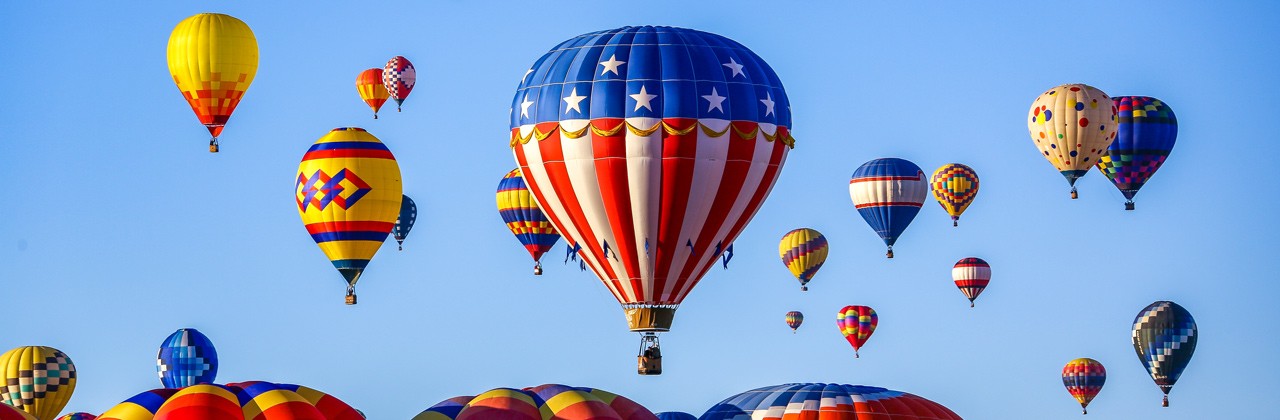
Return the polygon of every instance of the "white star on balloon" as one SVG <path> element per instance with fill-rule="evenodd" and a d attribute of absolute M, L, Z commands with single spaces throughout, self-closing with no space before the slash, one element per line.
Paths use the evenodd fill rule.
<path fill-rule="evenodd" d="M 534 103 L 528 100 L 528 96 L 527 92 L 524 98 L 520 105 L 521 105 L 522 111 L 521 116 L 524 118 L 528 118 L 528 113 L 529 107 Z"/>
<path fill-rule="evenodd" d="M 702 95 L 701 97 L 709 101 L 707 112 L 717 109 L 724 114 L 723 105 L 724 100 L 725 102 L 726 97 L 719 95 L 716 88 L 714 87 L 709 95 Z"/>
<path fill-rule="evenodd" d="M 729 63 L 723 63 L 722 65 L 731 69 L 732 73 L 731 77 L 741 76 L 745 76 L 742 70 L 744 66 L 738 63 L 731 56 Z"/>
<path fill-rule="evenodd" d="M 659 95 L 648 94 L 645 86 L 642 85 L 642 86 L 638 94 L 627 95 L 636 101 L 636 108 L 632 111 L 638 111 L 642 107 L 646 108 L 653 112 L 651 101 Z"/>
<path fill-rule="evenodd" d="M 571 110 L 581 113 L 580 104 L 588 96 L 579 96 L 576 91 L 576 87 L 574 87 L 570 95 L 561 99 L 566 102 L 567 106 L 565 112 L 566 114 Z"/>
<path fill-rule="evenodd" d="M 774 112 L 774 108 L 775 102 L 771 98 L 771 93 L 767 93 L 766 99 L 759 100 L 764 104 L 766 108 L 766 117 Z"/>
<path fill-rule="evenodd" d="M 620 75 L 618 68 L 621 65 L 627 63 L 624 61 L 620 61 L 616 60 L 616 54 L 610 56 L 610 60 L 601 62 L 598 64 L 604 66 L 604 68 L 600 74 L 603 75 L 609 72 L 613 72 L 615 75 Z"/>

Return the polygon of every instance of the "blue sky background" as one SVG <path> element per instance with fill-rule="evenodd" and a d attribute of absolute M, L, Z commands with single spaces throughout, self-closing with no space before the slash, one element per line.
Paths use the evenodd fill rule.
<path fill-rule="evenodd" d="M 112 2 L 0 2 L 0 80 L 6 80 L 0 107 L 0 179 L 6 180 L 0 227 L 4 315 L 0 346 L 51 345 L 71 355 L 81 377 L 69 410 L 99 413 L 137 392 L 158 387 L 153 358 L 162 339 L 178 327 L 197 327 L 215 341 L 221 358 L 220 382 L 262 379 L 305 384 L 337 395 L 377 419 L 404 419 L 447 397 L 547 383 L 597 387 L 625 395 L 656 411 L 702 412 L 726 396 L 760 386 L 812 380 L 881 386 L 925 396 L 970 419 L 1079 418 L 1078 406 L 1062 387 L 1059 370 L 1070 358 L 1092 357 L 1107 366 L 1108 383 L 1090 407 L 1090 419 L 1262 418 L 1274 401 L 1277 257 L 1276 189 L 1269 168 L 1280 151 L 1270 119 L 1277 114 L 1277 6 L 1252 2 L 910 2 L 527 2 L 299 2 L 156 2 L 126 6 Z M 771 196 L 738 241 L 729 271 L 714 269 L 684 302 L 671 333 L 664 335 L 665 374 L 655 378 L 634 374 L 637 336 L 628 332 L 617 303 L 592 273 L 559 264 L 563 246 L 548 256 L 545 276 L 530 276 L 531 261 L 499 220 L 492 194 L 501 176 L 515 166 L 508 145 L 508 108 L 519 77 L 544 51 L 581 32 L 643 24 L 691 27 L 736 39 L 768 61 L 783 80 L 792 103 L 797 143 Z M 421 216 L 402 253 L 385 245 L 360 283 L 360 305 L 342 305 L 343 281 L 303 229 L 291 197 L 297 162 L 311 142 L 337 126 L 362 126 L 388 144 L 401 164 L 405 191 L 417 201 Z M 1137 197 L 1137 211 L 1124 212 L 1122 196 L 1096 170 L 1081 181 L 1079 201 L 1029 141 L 1024 115 L 1041 91 L 1071 81 L 1091 84 L 1113 95 L 1152 95 L 1170 104 L 1180 118 L 1179 143 L 1165 166 Z M 169 32 L 184 17 L 203 11 L 226 12 L 250 24 L 262 51 L 258 76 L 223 134 L 223 153 L 209 155 L 204 131 L 170 80 L 164 56 Z M 929 202 L 900 240 L 892 261 L 848 200 L 847 178 L 860 163 L 885 155 L 909 159 L 928 171 L 952 160 L 975 167 L 983 183 L 977 200 L 954 229 L 942 209 Z M 1130 346 L 1129 325 L 1138 311 L 1155 300 L 1175 300 L 1197 317 L 1200 347 L 1165 408 Z M 418 68 L 418 84 L 399 115 L 387 106 L 375 122 L 352 86 L 357 72 L 406 55 Z M 791 228 L 820 229 L 832 244 L 828 262 L 804 294 L 778 259 L 776 241 Z M 847 304 L 871 305 L 880 315 L 880 327 L 856 360 L 830 319 Z M 994 266 L 992 284 L 971 310 L 949 276 L 952 263 L 965 256 L 981 256 Z M 782 321 L 787 310 L 802 310 L 808 321 L 794 336 Z"/>

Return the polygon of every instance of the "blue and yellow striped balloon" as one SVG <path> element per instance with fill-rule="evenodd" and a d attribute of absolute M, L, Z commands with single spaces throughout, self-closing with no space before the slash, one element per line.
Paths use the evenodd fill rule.
<path fill-rule="evenodd" d="M 807 284 L 821 267 L 827 257 L 829 248 L 826 238 L 818 231 L 807 228 L 801 228 L 790 231 L 782 237 L 779 246 L 780 256 L 784 264 L 800 282 L 802 291 L 807 291 Z"/>
<path fill-rule="evenodd" d="M 543 254 L 553 248 L 560 237 L 553 225 L 539 207 L 523 179 L 520 169 L 518 168 L 507 173 L 499 183 L 496 194 L 497 209 L 508 228 L 528 251 L 535 262 L 534 275 L 541 275 L 540 259 Z"/>
<path fill-rule="evenodd" d="M 348 283 L 346 304 L 356 304 L 354 287 L 368 263 L 390 233 L 399 214 L 403 195 L 400 169 L 392 153 L 381 141 L 361 128 L 348 127 L 334 129 L 311 146 L 300 163 L 295 186 L 295 199 L 301 219 L 314 240 Z"/>

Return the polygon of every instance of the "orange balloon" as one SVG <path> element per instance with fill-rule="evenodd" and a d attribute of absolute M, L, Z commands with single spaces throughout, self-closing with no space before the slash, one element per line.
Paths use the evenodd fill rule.
<path fill-rule="evenodd" d="M 176 393 L 165 402 L 156 413 L 153 420 L 245 420 L 238 398 L 233 392 L 222 386 L 216 385 L 203 384 L 185 388 Z"/>

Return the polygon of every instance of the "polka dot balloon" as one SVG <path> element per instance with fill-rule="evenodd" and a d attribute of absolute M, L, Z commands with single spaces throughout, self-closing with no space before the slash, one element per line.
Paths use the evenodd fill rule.
<path fill-rule="evenodd" d="M 1117 110 L 1111 98 L 1101 90 L 1084 84 L 1065 84 L 1051 89 L 1040 95 L 1033 103 L 1028 116 L 1029 133 L 1036 146 L 1050 163 L 1066 178 L 1071 187 L 1072 199 L 1077 198 L 1075 182 L 1086 174 L 1115 138 L 1117 129 Z"/>

